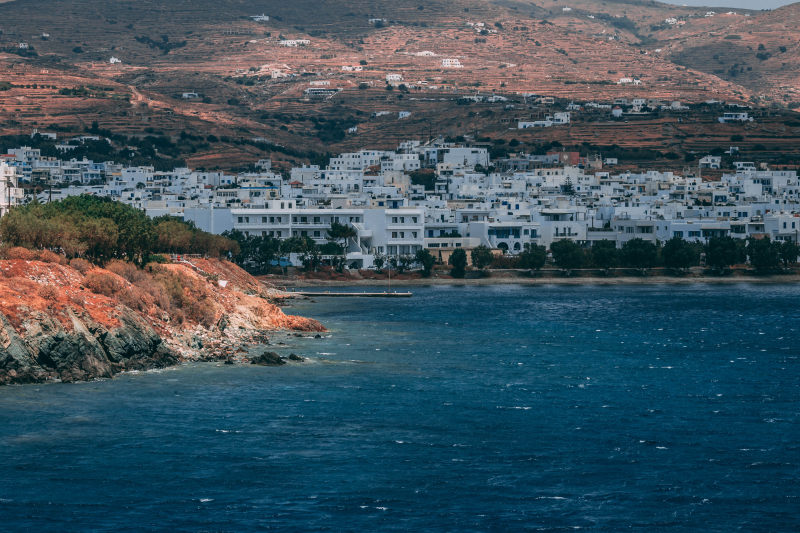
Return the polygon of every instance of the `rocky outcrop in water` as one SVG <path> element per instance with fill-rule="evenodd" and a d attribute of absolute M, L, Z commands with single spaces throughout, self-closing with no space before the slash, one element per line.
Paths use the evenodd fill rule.
<path fill-rule="evenodd" d="M 278 366 L 286 364 L 286 362 L 280 355 L 275 352 L 265 352 L 260 355 L 251 358 L 251 364 L 259 365 L 264 366 Z"/>

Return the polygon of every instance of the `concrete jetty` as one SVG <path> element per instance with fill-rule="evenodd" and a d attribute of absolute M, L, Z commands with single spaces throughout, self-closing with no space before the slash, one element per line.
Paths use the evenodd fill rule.
<path fill-rule="evenodd" d="M 314 292 L 298 291 L 296 292 L 289 292 L 289 294 L 294 294 L 309 297 L 360 297 L 383 298 L 395 298 L 412 297 L 412 292 Z"/>

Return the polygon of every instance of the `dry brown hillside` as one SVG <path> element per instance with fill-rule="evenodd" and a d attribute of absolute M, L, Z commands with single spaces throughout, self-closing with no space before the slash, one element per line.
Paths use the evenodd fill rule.
<path fill-rule="evenodd" d="M 785 106 L 798 100 L 798 41 L 793 35 L 800 9 L 797 4 L 774 12 L 705 15 L 708 9 L 671 6 L 654 2 L 520 0 L 394 1 L 185 1 L 17 0 L 0 6 L 0 79 L 8 90 L 0 91 L 0 134 L 19 133 L 53 125 L 81 130 L 96 120 L 101 127 L 131 135 L 145 131 L 175 135 L 184 130 L 233 139 L 263 139 L 287 150 L 273 155 L 242 143 L 225 143 L 188 156 L 190 165 L 211 167 L 270 155 L 290 163 L 304 159 L 299 153 L 336 151 L 353 146 L 390 146 L 400 139 L 435 134 L 456 135 L 478 129 L 499 134 L 521 115 L 499 106 L 486 115 L 457 106 L 458 97 L 493 92 L 519 99 L 521 94 L 534 93 L 570 99 L 605 101 L 622 96 L 700 102 L 710 99 Z M 332 99 L 308 98 L 304 91 L 314 86 L 341 89 Z M 386 75 L 399 74 L 410 91 L 386 90 Z M 638 86 L 616 84 L 623 76 L 642 80 Z M 385 110 L 396 118 L 374 121 L 370 115 Z M 281 40 L 308 40 L 299 47 L 282 46 Z M 396 121 L 398 111 L 412 111 L 410 120 Z M 463 68 L 445 68 L 444 60 L 458 60 Z M 359 133 L 345 137 L 341 132 L 357 124 Z M 259 23 L 249 17 L 264 13 L 271 20 Z M 198 93 L 197 99 L 183 99 L 182 93 Z M 327 119 L 325 126 L 310 120 Z"/>

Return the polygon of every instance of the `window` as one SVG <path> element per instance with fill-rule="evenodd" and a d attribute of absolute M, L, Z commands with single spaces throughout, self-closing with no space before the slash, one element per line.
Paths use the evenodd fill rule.
<path fill-rule="evenodd" d="M 395 238 L 396 239 L 398 235 L 398 232 L 392 232 L 392 238 Z"/>

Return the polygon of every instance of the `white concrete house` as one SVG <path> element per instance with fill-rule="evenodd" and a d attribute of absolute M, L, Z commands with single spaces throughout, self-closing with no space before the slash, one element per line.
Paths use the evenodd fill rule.
<path fill-rule="evenodd" d="M 6 162 L 0 161 L 0 216 L 6 214 L 10 208 L 20 204 L 24 196 L 23 189 L 18 187 L 18 176 L 16 168 L 8 165 Z"/>

